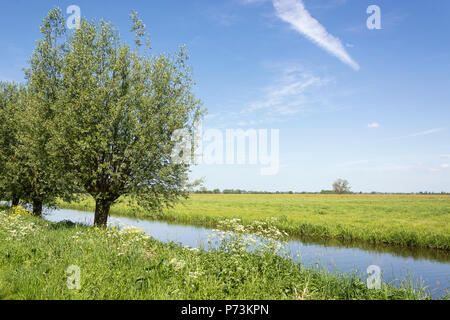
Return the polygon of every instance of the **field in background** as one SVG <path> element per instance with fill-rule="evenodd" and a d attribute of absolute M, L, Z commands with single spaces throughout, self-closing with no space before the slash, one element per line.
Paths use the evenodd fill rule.
<path fill-rule="evenodd" d="M 284 195 L 276 194 L 248 195 L 205 195 L 195 194 L 174 208 L 161 213 L 145 211 L 132 205 L 125 199 L 113 206 L 111 213 L 115 215 L 131 216 L 177 222 L 213 226 L 220 220 L 232 218 L 240 218 L 245 225 L 257 220 L 273 219 L 276 227 L 293 235 L 338 239 L 346 241 L 361 240 L 373 243 L 381 243 L 397 245 L 436 248 L 450 250 L 450 196 L 446 195 L 302 195 Z M 76 203 L 60 203 L 61 207 L 89 211 L 93 211 L 95 206 L 92 197 L 84 197 Z"/>

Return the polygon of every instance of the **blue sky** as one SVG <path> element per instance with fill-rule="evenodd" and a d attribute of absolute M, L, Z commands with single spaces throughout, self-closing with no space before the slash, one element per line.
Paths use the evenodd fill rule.
<path fill-rule="evenodd" d="M 234 129 L 280 129 L 280 168 L 276 175 L 261 175 L 259 165 L 199 165 L 193 169 L 192 178 L 205 177 L 205 186 L 209 188 L 236 188 L 256 190 L 315 191 L 331 188 L 332 182 L 338 178 L 348 179 L 354 191 L 380 191 L 385 192 L 450 191 L 450 43 L 448 35 L 450 28 L 450 2 L 446 0 L 423 1 L 335 0 L 242 0 L 97 1 L 0 0 L 0 80 L 23 81 L 22 68 L 26 66 L 39 34 L 39 22 L 52 7 L 58 6 L 65 10 L 70 5 L 79 5 L 83 17 L 109 20 L 119 28 L 124 40 L 131 40 L 129 14 L 134 9 L 139 13 L 150 34 L 155 52 L 174 52 L 179 45 L 186 44 L 197 84 L 195 91 L 209 112 L 202 126 L 219 130 Z M 381 10 L 381 30 L 369 30 L 365 24 L 369 16 L 366 12 L 369 5 L 378 5 Z"/>

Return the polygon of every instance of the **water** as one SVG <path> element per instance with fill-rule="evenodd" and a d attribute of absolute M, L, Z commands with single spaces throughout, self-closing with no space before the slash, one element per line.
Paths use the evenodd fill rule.
<path fill-rule="evenodd" d="M 450 253 L 438 250 L 406 248 L 387 246 L 373 246 L 361 243 L 357 244 L 344 244 L 337 241 L 320 241 L 309 239 L 291 239 L 288 243 L 289 252 L 292 258 L 308 268 L 324 267 L 331 272 L 335 271 L 350 273 L 358 272 L 362 275 L 366 274 L 367 268 L 372 265 L 380 266 L 384 281 L 393 281 L 397 284 L 410 278 L 415 285 L 420 283 L 426 286 L 433 298 L 439 298 L 445 296 L 450 284 L 449 278 L 450 274 Z M 143 229 L 145 233 L 162 242 L 173 242 L 192 247 L 208 247 L 208 237 L 213 231 L 208 228 L 187 225 L 171 224 L 163 222 L 122 217 L 111 217 L 109 226 L 134 226 Z M 51 211 L 44 216 L 51 222 L 60 222 L 66 220 L 74 222 L 92 225 L 94 218 L 93 213 L 71 210 L 60 209 Z"/>

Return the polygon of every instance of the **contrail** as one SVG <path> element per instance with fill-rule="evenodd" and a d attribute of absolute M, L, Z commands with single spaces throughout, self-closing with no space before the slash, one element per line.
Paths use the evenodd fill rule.
<path fill-rule="evenodd" d="M 355 70 L 359 70 L 360 68 L 357 62 L 352 59 L 339 39 L 328 33 L 326 29 L 315 19 L 310 14 L 305 8 L 302 0 L 272 0 L 274 6 L 278 17 L 292 26 L 295 30 L 304 35 L 319 46 L 335 56 L 343 62 L 351 67 Z"/>

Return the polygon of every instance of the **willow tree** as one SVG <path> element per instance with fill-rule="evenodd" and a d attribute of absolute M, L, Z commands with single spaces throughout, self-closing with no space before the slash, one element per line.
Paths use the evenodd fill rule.
<path fill-rule="evenodd" d="M 201 105 L 192 92 L 193 83 L 190 70 L 186 64 L 187 56 L 183 47 L 174 55 L 152 55 L 149 40 L 144 47 L 141 40 L 146 37 L 143 24 L 133 12 L 132 17 L 135 44 L 131 45 L 121 41 L 117 30 L 109 23 L 82 20 L 80 26 L 68 40 L 63 72 L 63 83 L 64 93 L 60 102 L 62 109 L 57 113 L 58 129 L 55 133 L 58 147 L 56 152 L 66 158 L 67 170 L 75 173 L 76 179 L 96 201 L 95 225 L 105 227 L 111 206 L 122 196 L 126 195 L 149 210 L 158 210 L 173 203 L 181 197 L 187 196 L 189 164 L 177 161 L 172 157 L 176 142 L 172 137 L 177 130 L 183 129 L 192 133 L 195 121 L 203 115 Z"/>
<path fill-rule="evenodd" d="M 24 85 L 18 85 L 14 83 L 0 82 L 0 198 L 11 201 L 13 207 L 18 205 L 21 198 L 25 198 L 26 192 L 26 185 L 22 179 L 21 168 L 16 151 L 18 140 L 18 136 L 20 132 L 19 117 L 25 106 L 26 91 Z"/>
<path fill-rule="evenodd" d="M 348 181 L 344 179 L 337 179 L 333 184 L 333 191 L 338 194 L 350 193 L 350 186 Z"/>
<path fill-rule="evenodd" d="M 53 155 L 51 151 L 51 146 L 55 124 L 54 117 L 60 107 L 57 103 L 61 94 L 62 73 L 65 50 L 65 21 L 60 9 L 56 8 L 50 11 L 42 21 L 40 28 L 42 39 L 38 40 L 36 47 L 30 60 L 30 67 L 26 70 L 27 88 L 26 106 L 21 114 L 20 133 L 16 152 L 20 159 L 18 163 L 22 169 L 22 175 L 29 190 L 27 201 L 33 204 L 33 214 L 40 217 L 44 204 L 51 204 L 56 197 L 70 194 L 70 187 L 72 183 L 68 172 L 62 170 L 61 160 Z"/>
<path fill-rule="evenodd" d="M 6 164 L 12 153 L 12 142 L 14 138 L 13 122 L 9 113 L 10 106 L 16 101 L 15 86 L 9 83 L 4 82 L 0 82 L 0 199 L 10 199 L 6 176 Z"/>

